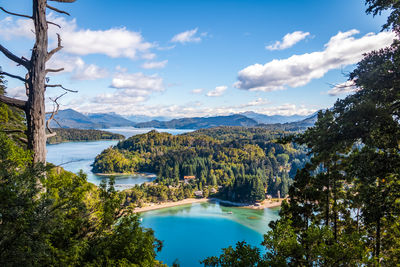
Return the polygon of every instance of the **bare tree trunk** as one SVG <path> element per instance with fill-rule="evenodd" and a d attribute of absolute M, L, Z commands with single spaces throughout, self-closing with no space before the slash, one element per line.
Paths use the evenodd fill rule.
<path fill-rule="evenodd" d="M 46 7 L 61 14 L 69 15 L 69 13 L 51 6 L 47 4 L 47 0 L 33 0 L 33 11 L 32 16 L 10 12 L 1 7 L 0 8 L 4 13 L 33 20 L 35 29 L 35 42 L 30 60 L 17 56 L 0 44 L 0 50 L 5 56 L 19 65 L 25 67 L 28 72 L 25 78 L 0 70 L 0 75 L 5 75 L 19 80 L 25 83 L 29 100 L 24 101 L 0 95 L 0 102 L 19 108 L 25 111 L 27 123 L 27 129 L 28 147 L 33 153 L 33 163 L 41 163 L 46 164 L 46 142 L 45 103 L 45 91 L 46 87 L 58 87 L 68 92 L 77 92 L 66 88 L 59 84 L 46 84 L 46 76 L 48 72 L 58 72 L 63 70 L 63 68 L 57 69 L 46 69 L 46 62 L 57 52 L 62 49 L 60 34 L 57 34 L 58 40 L 58 46 L 48 53 L 48 23 L 60 27 L 56 23 L 46 20 Z M 57 108 L 53 111 L 50 121 L 58 111 L 59 106 L 57 100 L 66 93 L 54 99 Z M 76 0 L 49 0 L 55 2 L 71 3 Z M 55 132 L 52 133 L 48 126 L 50 133 L 48 136 L 54 136 Z M 47 124 L 49 126 L 49 120 Z"/>
<path fill-rule="evenodd" d="M 32 53 L 31 60 L 31 65 L 28 82 L 29 88 L 29 92 L 26 112 L 27 122 L 27 133 L 29 148 L 33 151 L 34 159 L 33 157 L 34 163 L 40 162 L 46 164 L 46 143 L 45 120 L 45 84 L 46 70 L 45 66 L 47 57 L 48 39 L 47 31 L 48 27 L 46 19 L 46 8 L 47 0 L 33 0 L 33 19 L 35 28 L 36 40 Z"/>

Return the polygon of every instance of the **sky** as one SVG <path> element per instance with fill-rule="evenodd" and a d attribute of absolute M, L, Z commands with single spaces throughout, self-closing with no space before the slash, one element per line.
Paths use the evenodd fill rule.
<path fill-rule="evenodd" d="M 125 116 L 136 115 L 178 117 L 213 116 L 252 111 L 268 115 L 308 115 L 318 110 L 331 107 L 338 98 L 343 98 L 357 90 L 348 80 L 348 75 L 367 52 L 387 46 L 393 41 L 394 33 L 381 31 L 381 27 L 386 20 L 387 14 L 375 17 L 366 14 L 363 0 L 339 0 L 331 1 L 309 0 L 229 0 L 118 0 L 114 1 L 94 0 L 78 0 L 72 4 L 49 2 L 49 4 L 69 12 L 71 17 L 48 10 L 48 20 L 60 25 L 62 29 L 49 25 L 49 50 L 57 45 L 57 32 L 61 35 L 64 48 L 47 63 L 49 68 L 65 68 L 63 72 L 49 75 L 49 84 L 60 84 L 69 89 L 78 90 L 78 93 L 69 93 L 60 99 L 61 109 L 71 108 L 84 113 L 99 113 L 114 112 Z M 30 20 L 0 13 L 0 43 L 19 56 L 29 58 L 34 41 L 33 25 Z M 32 14 L 32 0 L 0 0 L 0 5 L 9 11 L 24 14 Z M 22 99 L 26 98 L 23 84 L 19 81 L 7 78 L 8 95 Z M 0 65 L 4 71 L 24 76 L 24 69 L 0 54 Z M 53 98 L 63 93 L 62 89 L 48 88 L 46 94 L 46 109 L 52 110 L 52 103 L 48 98 Z"/>

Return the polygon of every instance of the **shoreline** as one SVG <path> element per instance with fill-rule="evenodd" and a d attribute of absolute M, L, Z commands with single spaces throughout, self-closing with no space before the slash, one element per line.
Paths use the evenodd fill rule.
<path fill-rule="evenodd" d="M 144 212 L 161 209 L 191 204 L 208 202 L 215 203 L 220 203 L 247 209 L 255 209 L 257 210 L 262 209 L 279 207 L 284 199 L 277 200 L 275 201 L 265 200 L 258 205 L 249 204 L 232 202 L 231 201 L 223 200 L 215 198 L 189 198 L 174 202 L 150 203 L 147 206 L 133 209 L 135 213 Z"/>
<path fill-rule="evenodd" d="M 54 145 L 66 143 L 79 142 L 88 142 L 105 141 L 122 141 L 127 139 L 97 139 L 95 140 L 68 140 L 55 143 L 47 143 L 46 141 L 46 145 Z"/>
<path fill-rule="evenodd" d="M 94 175 L 101 176 L 117 176 L 134 175 L 140 175 L 145 176 L 151 178 L 156 178 L 156 175 L 152 173 L 140 172 L 124 173 L 95 173 L 93 172 Z"/>

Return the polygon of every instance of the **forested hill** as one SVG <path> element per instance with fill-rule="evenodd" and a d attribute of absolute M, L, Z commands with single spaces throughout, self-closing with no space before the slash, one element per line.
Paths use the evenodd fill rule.
<path fill-rule="evenodd" d="M 156 173 L 159 182 L 173 186 L 178 185 L 187 175 L 196 177 L 191 182 L 193 189 L 198 190 L 209 189 L 213 187 L 221 186 L 219 191 L 221 197 L 235 201 L 246 202 L 265 199 L 265 192 L 276 196 L 279 190 L 282 197 L 288 193 L 288 188 L 297 169 L 303 167 L 307 159 L 306 151 L 291 144 L 283 145 L 275 142 L 276 137 L 284 136 L 284 132 L 274 132 L 259 128 L 231 127 L 219 127 L 211 129 L 196 131 L 190 134 L 182 135 L 174 135 L 152 131 L 146 134 L 137 135 L 119 143 L 115 147 L 104 150 L 101 154 L 96 157 L 93 167 L 93 172 L 106 173 L 143 171 Z"/>
<path fill-rule="evenodd" d="M 136 124 L 135 127 L 142 128 L 151 128 L 188 129 L 193 129 L 208 128 L 220 126 L 254 126 L 258 124 L 255 120 L 242 115 L 235 114 L 235 115 L 224 116 L 206 117 L 183 118 L 179 119 L 175 119 L 168 121 L 160 121 L 154 120 L 149 122 L 139 123 Z"/>
<path fill-rule="evenodd" d="M 77 129 L 55 128 L 57 129 L 53 129 L 57 134 L 54 136 L 47 139 L 47 144 L 54 144 L 63 142 L 78 141 L 85 141 L 106 140 L 121 140 L 125 138 L 124 136 L 119 134 L 113 133 L 107 131 L 95 130 L 87 129 L 89 130 Z"/>

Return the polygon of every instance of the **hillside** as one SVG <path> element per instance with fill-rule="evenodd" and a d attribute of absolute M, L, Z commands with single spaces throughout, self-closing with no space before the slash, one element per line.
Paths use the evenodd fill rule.
<path fill-rule="evenodd" d="M 278 115 L 268 115 L 257 113 L 252 111 L 242 112 L 241 114 L 247 117 L 255 120 L 260 124 L 270 124 L 283 123 L 287 123 L 299 121 L 306 119 L 309 116 L 295 115 L 288 116 Z"/>
<path fill-rule="evenodd" d="M 168 185 L 176 186 L 188 177 L 194 177 L 190 184 L 193 190 L 209 189 L 220 185 L 219 196 L 233 201 L 244 202 L 265 199 L 265 188 L 269 194 L 277 195 L 279 190 L 281 195 L 286 195 L 292 178 L 298 169 L 303 167 L 308 158 L 307 154 L 303 147 L 299 147 L 290 144 L 284 145 L 275 142 L 276 138 L 285 134 L 258 128 L 232 127 L 217 127 L 219 128 L 206 129 L 183 135 L 173 135 L 166 133 L 159 133 L 154 130 L 148 133 L 133 136 L 111 148 L 105 150 L 97 156 L 93 165 L 93 171 L 99 173 L 126 173 L 140 171 L 156 173 L 158 182 Z"/>
<path fill-rule="evenodd" d="M 134 127 L 143 128 L 158 128 L 181 129 L 195 129 L 208 128 L 220 126 L 256 126 L 258 122 L 245 116 L 236 114 L 236 115 L 223 116 L 207 117 L 199 117 L 189 118 L 175 119 L 168 121 L 160 121 L 154 120 L 149 122 L 141 123 L 137 123 Z"/>
<path fill-rule="evenodd" d="M 256 126 L 258 127 L 270 130 L 292 131 L 303 131 L 310 127 L 314 126 L 314 125 L 317 120 L 317 114 L 313 114 L 313 115 L 307 118 L 300 121 L 293 122 L 287 123 L 264 124 L 260 124 Z"/>

